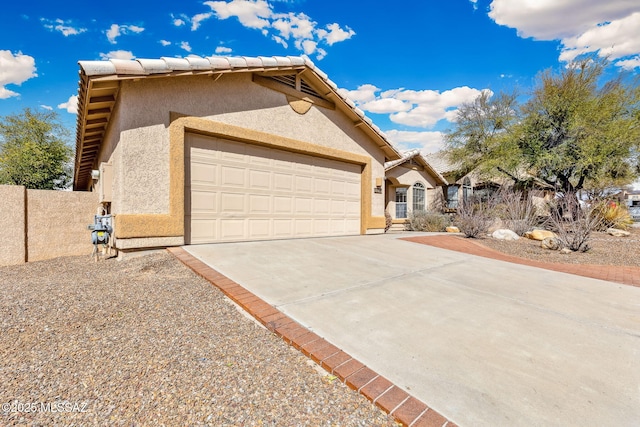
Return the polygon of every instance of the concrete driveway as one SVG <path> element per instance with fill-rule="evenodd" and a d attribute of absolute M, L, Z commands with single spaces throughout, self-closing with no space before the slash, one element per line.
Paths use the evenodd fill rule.
<path fill-rule="evenodd" d="M 462 427 L 485 426 L 640 426 L 640 288 L 502 262 L 399 240 L 397 235 L 383 235 L 188 246 L 184 249 L 337 346 Z"/>

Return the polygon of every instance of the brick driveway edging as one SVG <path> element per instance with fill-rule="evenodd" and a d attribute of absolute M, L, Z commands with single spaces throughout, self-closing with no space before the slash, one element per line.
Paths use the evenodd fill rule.
<path fill-rule="evenodd" d="M 639 287 L 640 287 L 640 267 L 584 264 L 567 264 L 543 262 L 510 255 L 497 251 L 471 239 L 453 235 L 434 235 L 430 236 L 422 236 L 401 238 L 400 240 L 408 241 L 483 257 L 503 261 L 561 272 Z"/>
<path fill-rule="evenodd" d="M 166 249 L 181 262 L 219 289 L 269 330 L 279 336 L 288 344 L 299 350 L 318 364 L 329 373 L 336 376 L 349 387 L 361 394 L 377 406 L 394 417 L 402 426 L 415 427 L 457 427 L 457 425 L 426 405 L 342 350 L 303 326 L 243 287 L 196 258 L 180 247 Z"/>

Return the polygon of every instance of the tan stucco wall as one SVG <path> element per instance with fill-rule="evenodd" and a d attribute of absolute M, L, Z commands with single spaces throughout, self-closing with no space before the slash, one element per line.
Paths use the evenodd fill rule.
<path fill-rule="evenodd" d="M 27 261 L 35 261 L 49 259 L 61 256 L 80 255 L 91 255 L 93 248 L 91 241 L 91 233 L 86 227 L 93 222 L 93 217 L 97 210 L 96 193 L 41 190 L 27 190 L 28 210 L 27 220 L 28 248 Z"/>
<path fill-rule="evenodd" d="M 17 264 L 25 262 L 25 215 L 26 191 L 23 186 L 0 185 L 0 219 L 0 266 Z"/>
<path fill-rule="evenodd" d="M 93 249 L 90 232 L 86 227 L 93 222 L 97 206 L 95 193 L 43 190 L 27 190 L 22 186 L 10 186 L 0 185 L 0 256 L 0 265 L 10 265 L 53 258 L 61 256 L 82 255 L 90 255 Z"/>
<path fill-rule="evenodd" d="M 388 184 L 389 191 L 387 197 L 387 209 L 393 218 L 395 218 L 395 191 L 396 187 L 407 187 L 407 204 L 408 212 L 411 211 L 413 204 L 413 194 L 410 188 L 417 182 L 422 183 L 425 187 L 425 209 L 428 210 L 432 208 L 436 202 L 436 198 L 439 197 L 438 191 L 442 191 L 437 186 L 437 182 L 435 178 L 425 170 L 413 170 L 412 168 L 401 165 L 387 171 L 386 175 Z"/>
<path fill-rule="evenodd" d="M 117 112 L 117 124 L 111 124 L 108 134 L 110 148 L 117 136 L 118 141 L 115 147 L 103 150 L 100 161 L 110 161 L 114 168 L 114 196 L 111 212 L 117 215 L 165 215 L 170 213 L 170 189 L 173 185 L 169 165 L 174 155 L 170 150 L 170 111 L 214 121 L 318 146 L 331 148 L 373 158 L 368 171 L 371 180 L 384 177 L 384 153 L 340 111 L 313 106 L 305 115 L 298 114 L 289 106 L 285 95 L 251 82 L 251 74 L 229 74 L 216 81 L 209 76 L 192 76 L 179 78 L 127 80 L 121 82 Z M 384 195 L 374 193 L 373 185 L 369 184 L 367 190 L 370 202 L 370 228 L 384 228 Z"/>

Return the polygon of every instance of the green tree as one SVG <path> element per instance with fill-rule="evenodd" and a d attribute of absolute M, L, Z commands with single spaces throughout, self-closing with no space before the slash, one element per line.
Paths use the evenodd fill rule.
<path fill-rule="evenodd" d="M 62 189 L 68 186 L 72 177 L 71 158 L 73 151 L 65 142 L 69 135 L 68 131 L 59 121 L 56 112 L 34 112 L 27 108 L 19 114 L 6 116 L 0 119 L 0 184 L 22 185 L 30 189 Z"/>
<path fill-rule="evenodd" d="M 472 160 L 457 160 L 463 165 L 493 176 L 506 175 L 521 184 L 528 179 L 537 178 L 565 193 L 572 193 L 583 188 L 627 184 L 637 178 L 640 161 L 640 90 L 636 80 L 630 83 L 621 75 L 602 83 L 606 62 L 591 58 L 556 73 L 546 71 L 540 74 L 536 86 L 527 102 L 519 106 L 515 97 L 502 95 L 489 99 L 483 94 L 473 103 L 463 105 L 459 111 L 456 127 L 447 134 L 448 152 L 451 160 L 468 158 Z"/>

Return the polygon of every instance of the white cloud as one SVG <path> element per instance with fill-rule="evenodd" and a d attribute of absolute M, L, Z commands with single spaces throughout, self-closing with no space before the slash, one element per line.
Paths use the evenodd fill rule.
<path fill-rule="evenodd" d="M 249 28 L 263 28 L 269 26 L 269 22 L 268 18 L 272 15 L 271 7 L 267 1 L 263 0 L 233 0 L 229 2 L 223 1 L 208 1 L 203 3 L 210 7 L 215 13 L 218 19 L 223 20 L 233 16 L 237 17 L 242 25 Z"/>
<path fill-rule="evenodd" d="M 102 60 L 117 59 L 130 60 L 135 59 L 135 57 L 131 51 L 121 50 L 117 50 L 115 51 L 111 51 L 107 53 L 100 53 L 100 56 Z"/>
<path fill-rule="evenodd" d="M 168 46 L 172 44 L 171 42 L 163 39 L 164 40 L 160 40 L 159 43 L 163 45 L 161 46 Z"/>
<path fill-rule="evenodd" d="M 9 84 L 18 85 L 29 79 L 37 76 L 34 58 L 19 52 L 14 55 L 8 50 L 0 50 L 0 99 L 6 99 L 12 97 L 18 96 L 19 94 L 4 87 Z"/>
<path fill-rule="evenodd" d="M 178 27 L 186 25 L 185 19 L 181 18 L 176 18 L 172 16 L 173 21 L 172 22 L 174 26 Z"/>
<path fill-rule="evenodd" d="M 620 66 L 622 68 L 627 70 L 631 70 L 637 67 L 640 67 L 640 55 L 629 59 L 623 60 L 616 62 L 616 65 Z"/>
<path fill-rule="evenodd" d="M 367 111 L 374 113 L 381 114 L 386 114 L 402 112 L 407 111 L 411 109 L 411 104 L 398 99 L 390 98 L 382 98 L 373 100 L 359 106 L 362 110 Z"/>
<path fill-rule="evenodd" d="M 187 41 L 183 41 L 180 46 L 182 49 L 188 52 L 191 52 L 192 50 L 191 46 L 190 45 Z"/>
<path fill-rule="evenodd" d="M 49 20 L 44 18 L 40 18 L 42 23 L 43 21 L 44 27 L 52 31 L 57 31 L 61 33 L 66 37 L 73 35 L 77 35 L 87 31 L 86 28 L 77 27 L 73 27 L 71 21 L 65 21 L 61 19 Z"/>
<path fill-rule="evenodd" d="M 228 54 L 232 52 L 232 49 L 227 47 L 222 46 L 218 46 L 217 48 L 216 46 L 215 53 L 218 54 Z"/>
<path fill-rule="evenodd" d="M 323 28 L 318 28 L 318 23 L 305 14 L 293 12 L 283 13 L 275 13 L 267 0 L 232 0 L 228 1 L 206 1 L 204 4 L 210 7 L 217 19 L 224 20 L 235 16 L 244 27 L 259 30 L 264 36 L 269 37 L 277 43 L 288 49 L 290 40 L 295 47 L 306 55 L 315 55 L 317 59 L 322 59 L 328 53 L 324 47 L 347 40 L 356 35 L 355 31 L 348 27 L 342 27 L 337 23 L 328 24 Z M 194 21 L 192 28 L 197 26 Z"/>
<path fill-rule="evenodd" d="M 41 104 L 40 107 L 46 110 L 51 111 L 53 110 L 53 107 L 49 106 L 50 105 Z"/>
<path fill-rule="evenodd" d="M 379 88 L 371 84 L 360 85 L 356 90 L 348 90 L 340 88 L 339 93 L 355 102 L 360 104 L 372 101 L 376 99 L 376 93 L 380 91 Z"/>
<path fill-rule="evenodd" d="M 516 29 L 519 36 L 526 38 L 531 37 L 537 40 L 559 40 L 562 47 L 560 57 L 560 61 L 570 61 L 584 53 L 597 53 L 601 56 L 608 56 L 612 59 L 623 59 L 620 66 L 631 67 L 627 57 L 640 54 L 640 3 L 636 0 L 556 0 L 552 1 L 526 0 L 492 0 L 489 15 L 496 23 Z"/>
<path fill-rule="evenodd" d="M 201 22 L 210 18 L 213 16 L 213 13 L 209 12 L 205 13 L 203 13 L 197 14 L 191 18 L 191 31 L 196 31 L 200 26 Z"/>
<path fill-rule="evenodd" d="M 326 40 L 327 44 L 331 46 L 336 43 L 349 39 L 356 34 L 354 31 L 348 27 L 346 27 L 346 30 L 342 29 L 339 24 L 335 23 L 327 25 L 328 32 L 324 30 L 319 30 L 318 33 L 322 39 Z"/>
<path fill-rule="evenodd" d="M 69 97 L 68 101 L 60 104 L 58 104 L 57 108 L 61 109 L 65 109 L 68 113 L 75 114 L 77 114 L 78 99 L 78 95 L 73 95 Z"/>
<path fill-rule="evenodd" d="M 391 130 L 384 133 L 388 139 L 398 150 L 403 151 L 410 149 L 418 149 L 424 153 L 434 153 L 441 150 L 444 146 L 444 133 L 437 131 L 409 131 Z"/>
<path fill-rule="evenodd" d="M 379 114 L 390 114 L 389 119 L 396 123 L 413 127 L 431 128 L 441 120 L 454 121 L 457 106 L 473 100 L 481 94 L 481 90 L 464 86 L 441 92 L 433 90 L 421 90 L 421 91 L 402 89 L 387 90 L 380 93 L 380 89 L 373 85 L 363 85 L 352 91 L 341 90 L 342 94 L 347 96 L 355 102 L 363 111 Z"/>
<path fill-rule="evenodd" d="M 474 11 L 475 9 L 476 11 L 478 7 L 477 3 L 477 0 L 469 0 L 470 2 L 471 3 L 472 3 Z"/>
<path fill-rule="evenodd" d="M 140 33 L 144 31 L 145 28 L 134 25 L 126 25 L 112 24 L 110 28 L 106 32 L 107 37 L 110 43 L 116 44 L 116 38 L 122 35 L 133 33 Z"/>

